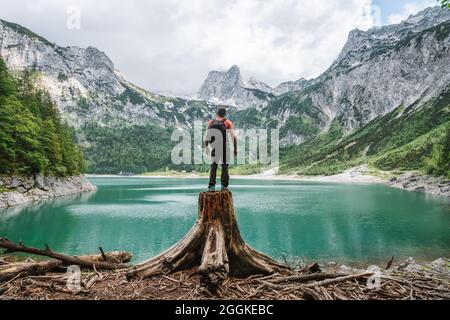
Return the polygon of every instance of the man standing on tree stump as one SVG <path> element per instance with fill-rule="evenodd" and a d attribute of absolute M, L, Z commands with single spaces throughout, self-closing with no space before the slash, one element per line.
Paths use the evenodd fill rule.
<path fill-rule="evenodd" d="M 227 145 L 227 138 L 228 134 L 233 138 L 234 156 L 237 157 L 237 137 L 234 131 L 233 124 L 229 119 L 226 119 L 226 108 L 220 108 L 217 113 L 215 119 L 208 122 L 208 129 L 205 138 L 205 144 L 206 152 L 209 153 L 209 146 L 211 145 L 212 149 L 211 154 L 211 162 L 212 160 L 208 190 L 209 191 L 215 191 L 216 179 L 218 164 L 222 165 L 221 184 L 221 190 L 227 189 L 229 184 L 229 174 L 228 170 L 229 166 L 229 154 Z"/>

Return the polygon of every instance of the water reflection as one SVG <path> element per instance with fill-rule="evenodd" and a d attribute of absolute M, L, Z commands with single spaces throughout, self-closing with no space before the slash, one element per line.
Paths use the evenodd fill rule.
<path fill-rule="evenodd" d="M 46 200 L 38 201 L 21 205 L 16 206 L 0 210 L 0 221 L 3 223 L 9 219 L 19 214 L 35 214 L 41 212 L 43 207 L 44 209 L 52 208 L 58 208 L 65 205 L 69 203 L 83 202 L 87 202 L 97 191 L 91 191 L 89 192 L 84 192 L 79 194 L 69 195 L 63 197 L 53 198 Z"/>

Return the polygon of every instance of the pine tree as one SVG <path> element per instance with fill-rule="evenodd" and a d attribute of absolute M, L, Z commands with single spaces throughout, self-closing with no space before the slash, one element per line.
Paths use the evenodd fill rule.
<path fill-rule="evenodd" d="M 36 117 L 17 100 L 13 101 L 13 107 L 16 111 L 14 119 L 15 123 L 14 128 L 13 137 L 15 144 L 16 151 L 14 165 L 15 171 L 21 174 L 33 174 L 42 172 L 47 164 L 47 160 L 41 151 L 39 140 L 40 129 Z"/>
<path fill-rule="evenodd" d="M 11 97 L 14 93 L 14 85 L 13 80 L 8 73 L 6 66 L 0 58 L 0 173 L 3 174 L 9 173 L 13 168 L 12 167 L 15 157 L 15 152 L 13 135 L 14 129 L 14 119 L 15 111 L 11 102 Z"/>
<path fill-rule="evenodd" d="M 0 98 L 5 97 L 6 97 L 15 93 L 15 89 L 14 82 L 12 78 L 9 74 L 6 66 L 3 60 L 1 58 L 0 60 Z"/>
<path fill-rule="evenodd" d="M 45 171 L 48 173 L 57 173 L 61 165 L 62 167 L 62 150 L 55 124 L 51 119 L 43 121 L 41 126 L 40 133 L 40 142 L 41 148 L 47 160 Z"/>
<path fill-rule="evenodd" d="M 443 175 L 450 179 L 450 125 L 449 123 L 446 127 L 446 133 L 445 133 L 443 142 L 439 157 L 437 163 L 439 170 L 438 174 Z"/>
<path fill-rule="evenodd" d="M 9 98 L 4 97 L 0 96 L 0 174 L 6 174 L 12 171 L 13 167 L 13 163 L 15 158 L 15 151 L 13 135 L 14 129 L 14 120 L 15 112 Z"/>
<path fill-rule="evenodd" d="M 77 156 L 74 145 L 72 139 L 70 135 L 67 131 L 64 131 L 61 136 L 61 143 L 63 147 L 62 150 L 63 148 L 62 158 L 64 166 L 64 174 L 72 175 L 78 172 Z"/>

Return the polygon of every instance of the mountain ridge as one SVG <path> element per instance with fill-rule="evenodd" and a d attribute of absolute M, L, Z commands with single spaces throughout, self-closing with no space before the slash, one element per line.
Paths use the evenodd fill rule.
<path fill-rule="evenodd" d="M 321 146 L 323 136 L 330 137 L 339 128 L 342 138 L 368 130 L 378 119 L 386 117 L 396 110 L 402 110 L 395 116 L 402 117 L 405 110 L 412 114 L 419 112 L 430 101 L 448 91 L 450 81 L 450 10 L 433 7 L 425 10 L 399 24 L 364 31 L 356 30 L 350 32 L 347 42 L 338 58 L 325 72 L 315 79 L 285 82 L 275 88 L 255 79 L 243 80 L 237 65 L 224 72 L 211 70 L 196 99 L 172 98 L 150 92 L 127 81 L 105 54 L 96 48 L 60 47 L 18 25 L 0 21 L 0 54 L 11 69 L 32 70 L 39 82 L 55 100 L 66 120 L 77 129 L 90 161 L 103 173 L 122 171 L 138 172 L 167 166 L 171 143 L 168 129 L 176 127 L 191 128 L 194 120 L 204 121 L 214 115 L 218 105 L 228 105 L 230 118 L 240 127 L 263 127 L 280 129 L 281 145 L 295 151 L 283 153 L 285 168 L 299 168 L 304 172 L 304 164 L 308 162 L 301 154 L 307 154 L 303 148 Z M 151 136 L 157 133 L 163 135 L 159 141 L 150 139 L 145 147 L 138 136 Z M 352 163 L 341 159 L 343 166 L 330 166 L 337 171 Z M 340 146 L 339 141 L 331 140 L 326 148 Z M 148 157 L 156 153 L 165 153 L 160 157 Z M 120 159 L 119 167 L 113 163 L 115 159 Z M 379 127 L 388 134 L 389 127 Z M 364 147 L 370 152 L 371 143 Z M 447 122 L 448 112 L 442 115 Z M 317 160 L 325 164 L 327 158 Z M 129 154 L 139 154 L 131 159 Z M 409 145 L 413 140 L 403 142 Z M 305 159 L 303 165 L 298 159 Z"/>
<path fill-rule="evenodd" d="M 197 97 L 202 100 L 220 104 L 232 105 L 241 110 L 251 108 L 255 108 L 261 110 L 268 105 L 274 94 L 263 90 L 263 88 L 268 89 L 271 87 L 255 79 L 251 79 L 251 83 L 245 82 L 242 78 L 240 69 L 236 64 L 228 70 L 224 72 L 218 71 L 210 71 L 206 79 L 198 91 Z"/>
<path fill-rule="evenodd" d="M 370 39 L 377 38 L 377 42 L 370 46 L 359 42 L 355 46 L 354 35 L 350 33 L 348 41 L 338 59 L 319 77 L 310 81 L 308 85 L 300 91 L 288 93 L 274 99 L 269 107 L 264 111 L 269 116 L 276 118 L 285 131 L 290 143 L 299 144 L 310 138 L 310 131 L 314 134 L 328 130 L 334 120 L 339 117 L 347 131 L 356 130 L 366 125 L 378 117 L 385 115 L 401 105 L 408 106 L 419 100 L 427 101 L 446 89 L 450 82 L 450 9 L 434 7 L 417 14 L 420 19 L 415 16 L 400 24 L 367 31 L 354 31 L 353 34 L 368 35 Z M 437 22 L 429 21 L 425 24 L 427 28 L 415 26 L 414 21 L 420 21 L 437 15 L 441 17 Z M 308 126 L 307 133 L 286 128 L 295 118 L 299 127 Z M 408 30 L 403 29 L 406 24 Z M 372 43 L 366 39 L 366 43 Z"/>
<path fill-rule="evenodd" d="M 139 124 L 152 123 L 164 126 L 168 123 L 176 123 L 182 126 L 188 126 L 197 119 L 202 119 L 213 114 L 216 107 L 212 104 L 207 102 L 167 97 L 149 92 L 129 82 L 120 71 L 116 70 L 113 62 L 105 53 L 94 47 L 80 48 L 75 46 L 61 47 L 19 25 L 0 20 L 0 54 L 5 61 L 9 69 L 15 71 L 32 70 L 36 73 L 38 84 L 48 91 L 61 110 L 65 118 L 72 126 L 79 127 L 89 121 L 94 120 L 105 125 L 115 125 L 120 123 Z M 173 114 L 166 113 L 169 109 Z"/>
<path fill-rule="evenodd" d="M 309 84 L 309 80 L 302 78 L 296 81 L 286 81 L 273 88 L 265 83 L 253 77 L 246 81 L 242 78 L 239 66 L 234 65 L 225 71 L 214 70 L 209 72 L 207 77 L 200 88 L 197 94 L 197 98 L 214 103 L 230 105 L 234 106 L 241 110 L 251 108 L 255 108 L 261 110 L 268 106 L 272 99 L 288 92 L 301 90 Z"/>

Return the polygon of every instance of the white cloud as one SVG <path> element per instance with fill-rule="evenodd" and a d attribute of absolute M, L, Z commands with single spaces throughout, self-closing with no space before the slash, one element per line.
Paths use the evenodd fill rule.
<path fill-rule="evenodd" d="M 349 31 L 355 28 L 368 29 L 374 25 L 374 19 L 369 13 L 372 0 L 270 0 L 167 0 L 163 1 L 151 0 L 96 0 L 2 0 L 1 18 L 22 24 L 52 41 L 63 45 L 94 46 L 106 52 L 126 76 L 132 81 L 150 90 L 190 93 L 196 91 L 210 70 L 215 69 L 224 70 L 235 64 L 239 65 L 245 77 L 253 76 L 272 85 L 284 81 L 317 76 L 327 68 L 339 53 L 347 38 Z M 77 4 L 81 9 L 81 30 L 66 29 L 66 8 Z"/>
<path fill-rule="evenodd" d="M 391 14 L 388 18 L 389 25 L 390 24 L 397 24 L 405 20 L 411 15 L 413 15 L 426 8 L 432 6 L 434 6 L 438 3 L 434 0 L 422 0 L 418 1 L 405 4 L 401 12 L 393 14 Z"/>

